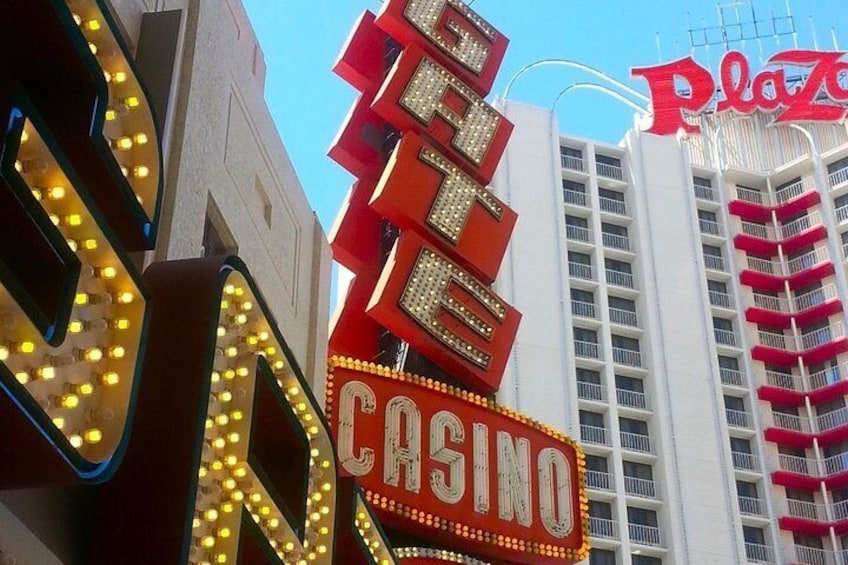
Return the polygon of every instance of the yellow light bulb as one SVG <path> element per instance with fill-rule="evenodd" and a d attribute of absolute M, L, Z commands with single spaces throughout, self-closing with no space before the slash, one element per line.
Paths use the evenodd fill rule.
<path fill-rule="evenodd" d="M 98 273 L 101 278 L 108 279 L 113 279 L 117 276 L 118 272 L 116 268 L 111 266 L 100 269 Z"/>
<path fill-rule="evenodd" d="M 86 443 L 94 445 L 100 443 L 104 437 L 100 429 L 95 428 L 91 428 L 86 430 L 83 434 L 83 438 Z"/>
<path fill-rule="evenodd" d="M 74 409 L 78 407 L 80 402 L 79 398 L 76 394 L 70 393 L 63 395 L 60 399 L 60 405 L 65 408 Z"/>
<path fill-rule="evenodd" d="M 237 482 L 233 479 L 231 478 L 227 478 L 229 479 L 225 479 L 222 483 L 223 488 L 227 490 L 235 490 L 237 486 Z"/>
<path fill-rule="evenodd" d="M 85 28 L 89 30 L 90 31 L 97 31 L 101 29 L 100 21 L 96 20 L 90 20 L 85 23 Z"/>
<path fill-rule="evenodd" d="M 117 295 L 117 302 L 125 305 L 130 304 L 134 301 L 134 297 L 133 293 L 129 292 L 122 292 Z"/>
<path fill-rule="evenodd" d="M 96 55 L 98 51 L 97 45 L 89 41 L 88 46 L 92 54 Z"/>
<path fill-rule="evenodd" d="M 231 532 L 229 528 L 222 528 L 218 530 L 218 536 L 222 538 L 228 538 L 231 536 Z"/>
<path fill-rule="evenodd" d="M 48 198 L 55 200 L 59 200 L 65 197 L 66 193 L 65 188 L 60 186 L 56 186 L 48 189 L 47 194 Z"/>
<path fill-rule="evenodd" d="M 148 167 L 141 165 L 133 168 L 133 177 L 136 178 L 143 179 L 148 177 L 150 172 Z"/>
<path fill-rule="evenodd" d="M 114 73 L 113 78 L 114 82 L 119 83 L 123 83 L 127 80 L 127 76 L 126 72 L 122 71 L 119 71 Z"/>
<path fill-rule="evenodd" d="M 246 312 L 248 312 L 252 310 L 253 309 L 253 305 L 250 301 L 246 301 L 241 304 L 241 309 Z"/>
<path fill-rule="evenodd" d="M 235 421 L 240 421 L 244 418 L 242 411 L 238 410 L 234 410 L 230 415 L 231 419 Z"/>
<path fill-rule="evenodd" d="M 125 98 L 122 102 L 127 106 L 127 107 L 132 108 L 138 107 L 140 105 L 140 101 L 138 97 L 134 96 L 133 96 Z"/>
<path fill-rule="evenodd" d="M 235 490 L 230 493 L 230 497 L 232 501 L 237 502 L 242 502 L 244 499 L 244 493 L 239 490 Z"/>
<path fill-rule="evenodd" d="M 211 444 L 215 449 L 222 449 L 226 447 L 226 440 L 223 438 L 218 437 L 214 439 Z"/>
<path fill-rule="evenodd" d="M 133 136 L 133 140 L 136 144 L 140 145 L 144 145 L 148 143 L 148 136 L 144 133 L 137 133 Z"/>
<path fill-rule="evenodd" d="M 65 422 L 64 418 L 60 417 L 56 417 L 51 420 L 57 429 L 61 430 L 65 427 Z"/>
<path fill-rule="evenodd" d="M 117 113 L 115 110 L 109 109 L 106 112 L 105 117 L 106 121 L 113 121 L 117 119 Z"/>
<path fill-rule="evenodd" d="M 221 414 L 215 417 L 215 423 L 219 426 L 226 426 L 229 422 L 229 417 L 225 414 Z"/>
<path fill-rule="evenodd" d="M 24 341 L 19 343 L 17 347 L 18 352 L 24 354 L 32 354 L 35 350 L 35 343 L 28 341 Z"/>
<path fill-rule="evenodd" d="M 224 337 L 226 334 L 226 328 L 223 326 L 218 326 L 217 331 L 216 333 L 217 337 Z"/>
<path fill-rule="evenodd" d="M 227 555 L 223 553 L 217 555 L 215 559 L 218 564 L 223 564 L 227 563 L 228 559 Z"/>
<path fill-rule="evenodd" d="M 37 377 L 41 380 L 47 381 L 51 381 L 55 379 L 55 368 L 51 366 L 44 366 L 37 369 L 36 373 Z"/>
<path fill-rule="evenodd" d="M 119 384 L 120 378 L 118 374 L 114 372 L 107 372 L 101 376 L 101 381 L 103 385 L 110 386 L 115 386 Z"/>
<path fill-rule="evenodd" d="M 203 516 L 206 521 L 213 522 L 217 520 L 219 516 L 218 510 L 214 509 L 209 509 L 204 512 Z"/>
<path fill-rule="evenodd" d="M 29 134 L 25 131 L 27 130 L 23 130 L 21 134 L 21 136 L 20 140 L 21 144 L 26 143 L 29 139 Z"/>
<path fill-rule="evenodd" d="M 114 346 L 109 348 L 108 353 L 109 357 L 113 359 L 121 359 L 125 357 L 126 353 L 125 349 L 121 346 Z"/>
<path fill-rule="evenodd" d="M 214 547 L 216 542 L 215 537 L 213 536 L 204 536 L 201 541 L 201 545 L 205 548 L 210 549 Z"/>
<path fill-rule="evenodd" d="M 24 168 L 23 164 L 20 160 L 16 160 L 14 164 L 15 170 L 19 173 L 23 173 Z"/>
<path fill-rule="evenodd" d="M 226 284 L 223 290 L 224 290 L 224 294 L 231 295 L 235 293 L 235 286 L 231 284 Z"/>
<path fill-rule="evenodd" d="M 235 346 L 231 346 L 227 348 L 226 348 L 225 352 L 227 357 L 236 357 L 238 354 L 238 350 Z"/>
<path fill-rule="evenodd" d="M 226 390 L 218 393 L 217 396 L 218 400 L 223 403 L 227 403 L 231 401 L 233 397 L 231 392 Z"/>
<path fill-rule="evenodd" d="M 83 357 L 86 361 L 91 362 L 97 362 L 101 361 L 103 357 L 103 353 L 101 349 L 96 347 L 86 349 L 83 353 Z"/>
<path fill-rule="evenodd" d="M 30 382 L 30 377 L 28 373 L 22 371 L 20 372 L 15 373 L 15 377 L 18 382 L 23 385 L 25 385 Z"/>
<path fill-rule="evenodd" d="M 84 396 L 88 396 L 92 395 L 95 389 L 93 384 L 89 383 L 84 383 L 77 386 L 76 390 L 79 394 Z"/>
<path fill-rule="evenodd" d="M 97 249 L 98 245 L 98 244 L 96 239 L 90 239 L 92 238 L 84 240 L 81 242 L 83 248 L 90 251 L 93 250 Z"/>
<path fill-rule="evenodd" d="M 104 69 L 103 75 L 104 73 L 104 77 L 107 83 L 111 83 L 113 79 L 112 74 L 109 72 L 105 70 Z"/>
<path fill-rule="evenodd" d="M 9 349 L 6 346 L 0 345 L 0 361 L 5 361 L 9 359 L 10 353 Z"/>
<path fill-rule="evenodd" d="M 234 444 L 239 442 L 240 440 L 240 434 L 236 432 L 231 432 L 231 433 L 227 435 L 227 439 L 230 443 Z"/>
<path fill-rule="evenodd" d="M 113 140 L 113 145 L 116 149 L 126 151 L 132 149 L 133 145 L 133 139 L 127 136 L 124 136 Z"/>
<path fill-rule="evenodd" d="M 83 438 L 79 435 L 75 434 L 68 438 L 70 443 L 75 449 L 79 449 L 83 446 L 84 442 Z"/>
<path fill-rule="evenodd" d="M 244 467 L 239 467 L 233 470 L 233 476 L 237 478 L 244 478 L 246 477 L 248 473 L 246 468 Z"/>
<path fill-rule="evenodd" d="M 250 372 L 248 368 L 246 367 L 240 367 L 236 370 L 236 374 L 240 377 L 245 378 L 249 376 Z"/>
<path fill-rule="evenodd" d="M 229 381 L 235 379 L 236 375 L 235 371 L 231 369 L 228 369 L 224 371 L 224 378 Z"/>
<path fill-rule="evenodd" d="M 246 324 L 248 320 L 248 318 L 246 314 L 238 314 L 233 318 L 236 324 L 242 325 Z"/>
<path fill-rule="evenodd" d="M 77 214 L 70 214 L 64 218 L 65 225 L 73 227 L 77 227 L 81 225 L 82 219 L 81 215 Z"/>
<path fill-rule="evenodd" d="M 236 455 L 230 454 L 224 458 L 224 462 L 226 466 L 231 468 L 236 466 L 238 463 L 238 458 Z"/>
<path fill-rule="evenodd" d="M 235 507 L 232 503 L 228 502 L 223 502 L 220 507 L 221 511 L 228 514 L 234 512 L 235 508 Z"/>
<path fill-rule="evenodd" d="M 80 320 L 71 320 L 68 327 L 68 331 L 73 334 L 78 334 L 83 332 L 85 328 L 84 323 Z"/>
<path fill-rule="evenodd" d="M 130 321 L 126 318 L 119 318 L 114 321 L 114 327 L 119 330 L 123 331 L 129 329 L 131 325 Z"/>
<path fill-rule="evenodd" d="M 211 463 L 210 467 L 211 467 L 213 471 L 218 471 L 222 470 L 224 465 L 223 464 L 220 460 L 216 460 Z"/>
<path fill-rule="evenodd" d="M 87 293 L 77 293 L 75 297 L 75 304 L 79 306 L 83 306 L 89 304 L 90 298 Z"/>

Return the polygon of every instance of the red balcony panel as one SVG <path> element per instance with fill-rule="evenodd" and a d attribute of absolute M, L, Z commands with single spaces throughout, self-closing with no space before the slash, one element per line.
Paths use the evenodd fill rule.
<path fill-rule="evenodd" d="M 797 365 L 797 353 L 761 345 L 756 345 L 751 351 L 752 358 L 765 363 L 783 366 L 793 366 Z"/>
<path fill-rule="evenodd" d="M 754 288 L 772 291 L 782 291 L 784 288 L 784 278 L 777 275 L 772 275 L 748 269 L 744 269 L 740 275 L 740 282 L 744 285 Z"/>
<path fill-rule="evenodd" d="M 831 525 L 834 529 L 837 536 L 841 536 L 848 533 L 848 520 L 843 519 L 835 522 L 832 522 Z"/>
<path fill-rule="evenodd" d="M 772 241 L 743 233 L 734 236 L 733 242 L 736 249 L 743 250 L 750 253 L 760 255 L 776 255 L 778 246 L 777 242 Z"/>
<path fill-rule="evenodd" d="M 764 435 L 766 440 L 784 445 L 800 448 L 808 448 L 812 446 L 814 436 L 796 431 L 773 427 L 769 427 L 765 431 Z"/>
<path fill-rule="evenodd" d="M 825 485 L 828 490 L 835 490 L 844 488 L 848 487 L 848 472 L 843 472 L 841 473 L 832 475 L 824 479 Z"/>
<path fill-rule="evenodd" d="M 835 383 L 818 389 L 809 393 L 808 393 L 811 403 L 815 405 L 829 402 L 843 396 L 848 395 L 848 381 L 840 381 Z"/>
<path fill-rule="evenodd" d="M 779 220 L 783 221 L 788 218 L 795 216 L 801 212 L 810 208 L 820 202 L 820 195 L 816 190 L 811 190 L 783 203 L 775 208 L 776 214 Z"/>
<path fill-rule="evenodd" d="M 793 237 L 787 239 L 782 242 L 784 252 L 790 254 L 811 245 L 816 242 L 826 239 L 827 235 L 827 230 L 822 224 L 811 228 Z"/>
<path fill-rule="evenodd" d="M 785 516 L 779 519 L 779 525 L 782 530 L 801 533 L 816 537 L 820 537 L 828 533 L 828 524 L 795 517 Z"/>
<path fill-rule="evenodd" d="M 824 432 L 821 432 L 815 435 L 818 440 L 820 446 L 825 447 L 848 440 L 848 425 L 844 425 Z"/>
<path fill-rule="evenodd" d="M 765 325 L 766 326 L 784 329 L 790 327 L 792 315 L 787 313 L 777 312 L 756 306 L 751 306 L 745 312 L 747 321 L 752 323 Z"/>
<path fill-rule="evenodd" d="M 832 275 L 835 271 L 833 264 L 830 262 L 823 262 L 789 277 L 788 280 L 791 288 L 794 290 L 808 286 L 813 283 L 820 281 L 827 277 Z"/>
<path fill-rule="evenodd" d="M 814 365 L 822 362 L 848 350 L 848 338 L 844 337 L 838 337 L 829 342 L 809 350 L 803 352 L 801 355 L 807 365 Z"/>
<path fill-rule="evenodd" d="M 842 311 L 842 302 L 838 299 L 832 299 L 830 300 L 801 312 L 795 314 L 795 319 L 799 326 L 803 327 Z"/>
<path fill-rule="evenodd" d="M 733 199 L 729 204 L 729 212 L 733 215 L 738 216 L 746 220 L 757 222 L 765 222 L 771 220 L 771 208 L 763 204 L 758 204 L 739 199 Z"/>
<path fill-rule="evenodd" d="M 776 471 L 772 473 L 772 482 L 777 485 L 783 486 L 789 488 L 793 488 L 810 491 L 819 491 L 820 479 L 816 477 L 784 471 Z"/>
<path fill-rule="evenodd" d="M 800 406 L 804 405 L 805 393 L 800 391 L 794 391 L 766 384 L 759 387 L 757 391 L 759 399 L 770 402 L 780 404 L 792 406 Z"/>

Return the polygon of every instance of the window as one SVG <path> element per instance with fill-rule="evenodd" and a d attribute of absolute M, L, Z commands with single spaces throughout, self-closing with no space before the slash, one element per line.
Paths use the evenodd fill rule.
<path fill-rule="evenodd" d="M 632 565 L 662 565 L 662 560 L 657 557 L 642 555 L 631 555 Z"/>
<path fill-rule="evenodd" d="M 604 222 L 602 224 L 602 231 L 603 233 L 615 235 L 626 238 L 628 235 L 628 231 L 626 227 L 610 223 Z"/>
<path fill-rule="evenodd" d="M 751 448 L 750 441 L 746 439 L 740 438 L 730 437 L 731 450 L 737 453 L 752 454 Z"/>
<path fill-rule="evenodd" d="M 566 215 L 566 225 L 568 226 L 586 229 L 588 229 L 588 223 L 586 219 L 569 215 Z"/>
<path fill-rule="evenodd" d="M 644 393 L 644 387 L 643 382 L 641 379 L 629 377 L 621 375 L 615 375 L 616 388 L 619 390 L 631 391 L 632 392 Z"/>
<path fill-rule="evenodd" d="M 599 371 L 581 368 L 577 368 L 576 373 L 576 377 L 578 382 L 588 383 L 597 385 L 601 384 L 601 379 Z"/>
<path fill-rule="evenodd" d="M 608 473 L 608 462 L 606 458 L 598 456 L 586 454 L 586 466 L 587 470 L 604 473 Z"/>
<path fill-rule="evenodd" d="M 761 194 L 761 190 L 756 188 L 737 184 L 736 186 L 737 190 L 738 188 L 737 193 L 740 189 L 744 194 L 743 198 L 748 201 L 761 204 L 763 203 L 762 195 Z"/>
<path fill-rule="evenodd" d="M 616 167 L 621 167 L 621 159 L 613 157 L 599 154 L 596 154 L 596 161 L 597 163 L 611 166 Z"/>
<path fill-rule="evenodd" d="M 657 527 L 658 521 L 656 512 L 652 510 L 627 506 L 628 519 L 628 523 L 633 524 L 653 527 Z"/>
<path fill-rule="evenodd" d="M 571 299 L 574 301 L 583 302 L 585 303 L 594 304 L 594 295 L 592 292 L 574 288 L 570 289 Z"/>
<path fill-rule="evenodd" d="M 614 296 L 608 296 L 609 307 L 630 312 L 636 312 L 636 305 L 635 301 L 627 299 Z"/>
<path fill-rule="evenodd" d="M 758 493 L 758 489 L 757 484 L 753 482 L 737 480 L 736 483 L 737 492 L 738 496 L 755 499 L 759 498 Z"/>
<path fill-rule="evenodd" d="M 620 417 L 619 422 L 620 428 L 622 432 L 645 436 L 648 436 L 648 429 L 647 422 L 629 418 Z"/>
<path fill-rule="evenodd" d="M 564 190 L 569 190 L 575 192 L 585 194 L 585 184 L 581 183 L 567 179 L 562 179 L 562 186 Z"/>
<path fill-rule="evenodd" d="M 719 367 L 723 369 L 727 369 L 735 371 L 739 370 L 738 358 L 723 356 L 718 356 Z"/>
<path fill-rule="evenodd" d="M 589 500 L 589 513 L 591 517 L 604 519 L 608 520 L 612 520 L 612 509 L 610 504 L 605 502 Z"/>
<path fill-rule="evenodd" d="M 704 220 L 715 223 L 717 222 L 717 217 L 715 213 L 710 211 L 702 210 L 698 209 L 698 217 L 700 220 Z"/>
<path fill-rule="evenodd" d="M 571 263 L 575 263 L 583 265 L 587 265 L 591 266 L 591 257 L 589 254 L 573 251 L 568 251 L 568 261 Z"/>
<path fill-rule="evenodd" d="M 623 460 L 623 469 L 625 477 L 635 478 L 645 480 L 653 480 L 652 468 L 650 465 Z"/>
<path fill-rule="evenodd" d="M 574 327 L 573 330 L 575 340 L 585 342 L 594 343 L 598 343 L 597 338 L 597 332 L 593 330 L 585 329 L 587 328 Z"/>
<path fill-rule="evenodd" d="M 710 291 L 726 295 L 727 293 L 727 287 L 726 283 L 712 280 L 708 280 L 708 287 Z"/>
<path fill-rule="evenodd" d="M 780 191 L 793 185 L 801 182 L 801 177 L 797 177 L 776 187 L 774 189 L 775 192 L 780 192 Z"/>
<path fill-rule="evenodd" d="M 724 395 L 724 404 L 726 409 L 741 412 L 745 411 L 744 399 L 737 397 L 732 396 Z"/>
<path fill-rule="evenodd" d="M 614 334 L 611 335 L 613 347 L 630 351 L 640 351 L 640 345 L 638 340 L 633 338 L 628 337 L 620 336 Z"/>
<path fill-rule="evenodd" d="M 598 428 L 604 428 L 604 418 L 603 414 L 588 411 L 580 410 L 579 413 L 579 420 L 581 425 L 591 426 Z"/>
<path fill-rule="evenodd" d="M 712 184 L 711 179 L 703 178 L 704 177 L 693 176 L 693 183 L 695 186 L 699 186 L 708 188 L 712 188 Z"/>
<path fill-rule="evenodd" d="M 579 149 L 569 147 L 561 146 L 560 151 L 561 155 L 566 156 L 573 157 L 581 160 L 583 155 L 581 150 Z"/>
<path fill-rule="evenodd" d="M 707 256 L 722 258 L 722 252 L 721 247 L 712 245 L 703 244 L 702 246 L 703 254 Z"/>
<path fill-rule="evenodd" d="M 843 246 L 848 245 L 848 232 L 844 232 L 840 234 L 841 241 L 843 245 Z"/>
<path fill-rule="evenodd" d="M 800 533 L 795 532 L 793 535 L 793 540 L 795 545 L 807 547 L 816 549 L 820 550 L 825 549 L 821 538 L 817 536 L 813 536 L 807 535 Z"/>
<path fill-rule="evenodd" d="M 838 160 L 834 162 L 827 165 L 828 174 L 832 174 L 843 169 L 848 168 L 848 156 Z"/>
<path fill-rule="evenodd" d="M 596 548 L 592 548 L 590 552 L 589 565 L 616 565 L 616 553 L 611 550 L 605 550 Z"/>
<path fill-rule="evenodd" d="M 623 203 L 625 201 L 625 197 L 623 193 L 617 191 L 601 188 L 600 187 L 598 193 L 601 198 L 605 198 L 611 200 Z"/>
<path fill-rule="evenodd" d="M 608 258 L 605 258 L 605 265 L 606 269 L 629 274 L 632 274 L 632 265 L 626 262 Z"/>
<path fill-rule="evenodd" d="M 218 228 L 219 222 L 216 222 L 208 213 L 205 220 L 203 235 L 201 257 L 207 257 L 221 255 L 227 255 L 235 252 L 235 245 L 228 245 Z"/>
<path fill-rule="evenodd" d="M 743 536 L 746 543 L 761 545 L 765 545 L 765 537 L 764 532 L 762 528 L 753 527 L 749 526 L 743 526 Z"/>
<path fill-rule="evenodd" d="M 799 489 L 791 488 L 786 488 L 786 495 L 787 499 L 813 503 L 815 502 L 815 497 L 813 493 L 809 491 Z"/>
<path fill-rule="evenodd" d="M 723 318 L 713 317 L 713 325 L 715 329 L 728 332 L 733 332 L 733 325 L 732 320 L 727 319 Z"/>

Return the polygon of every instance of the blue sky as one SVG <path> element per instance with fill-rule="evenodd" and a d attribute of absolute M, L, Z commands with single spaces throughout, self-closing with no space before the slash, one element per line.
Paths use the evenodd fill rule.
<path fill-rule="evenodd" d="M 326 157 L 326 151 L 357 93 L 329 70 L 358 16 L 365 10 L 379 11 L 380 0 L 244 0 L 265 55 L 268 70 L 266 97 L 276 123 L 310 201 L 327 231 L 353 178 Z M 684 56 L 689 52 L 688 28 L 715 26 L 718 22 L 718 8 L 714 0 L 528 0 L 522 1 L 476 0 L 472 6 L 512 41 L 493 93 L 501 93 L 510 76 L 527 63 L 546 58 L 566 58 L 592 65 L 644 92 L 645 84 L 628 79 L 630 67 L 655 64 L 659 59 L 656 36 L 660 38 L 660 51 L 664 61 Z M 573 91 L 558 105 L 561 129 L 571 134 L 616 142 L 633 123 L 633 112 L 619 103 L 590 91 Z M 816 26 L 819 48 L 832 50 L 831 25 L 835 28 L 840 47 L 848 50 L 848 17 L 845 12 L 845 0 L 793 0 L 792 9 L 801 47 L 813 48 L 812 23 Z M 549 67 L 527 74 L 515 86 L 509 99 L 548 107 L 563 87 L 589 78 L 578 71 Z M 755 0 L 754 6 L 759 20 L 787 14 L 785 0 Z M 783 37 L 779 46 L 773 41 L 763 44 L 766 55 L 791 46 L 791 38 Z M 711 53 L 713 69 L 720 50 L 714 47 Z M 704 65 L 708 61 L 702 49 L 696 57 Z M 756 54 L 756 45 L 749 42 L 747 47 Z"/>

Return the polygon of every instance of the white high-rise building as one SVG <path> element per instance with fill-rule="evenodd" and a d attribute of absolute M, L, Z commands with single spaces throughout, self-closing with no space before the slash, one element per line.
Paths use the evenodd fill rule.
<path fill-rule="evenodd" d="M 618 146 L 561 135 L 555 114 L 511 101 L 499 106 L 516 127 L 493 186 L 520 217 L 496 287 L 499 293 L 525 315 L 498 399 L 581 440 L 586 451 L 594 565 L 721 565 L 755 563 L 824 565 L 848 563 L 848 346 L 844 304 L 848 303 L 845 259 L 848 248 L 848 131 L 844 125 L 769 126 L 772 116 L 709 115 L 700 119 L 704 133 L 690 138 L 660 137 L 632 129 Z"/>

